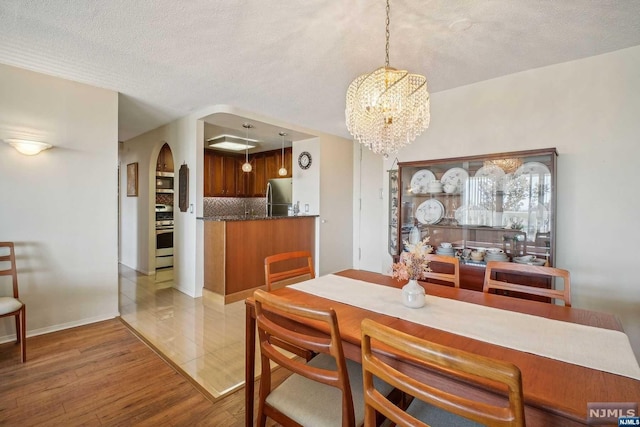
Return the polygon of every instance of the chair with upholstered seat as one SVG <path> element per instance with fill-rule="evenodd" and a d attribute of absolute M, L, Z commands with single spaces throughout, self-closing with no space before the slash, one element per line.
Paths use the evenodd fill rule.
<path fill-rule="evenodd" d="M 16 338 L 21 347 L 21 360 L 24 364 L 26 360 L 26 306 L 19 298 L 16 262 L 14 244 L 11 242 L 0 242 L 0 276 L 11 276 L 13 289 L 12 296 L 0 296 L 0 317 L 15 316 L 16 334 Z M 9 264 L 8 268 L 4 268 L 6 263 Z"/>
<path fill-rule="evenodd" d="M 567 307 L 571 307 L 571 296 L 570 273 L 566 270 L 552 267 L 538 266 L 508 262 L 489 261 L 486 266 L 483 289 L 484 292 L 490 292 L 490 290 L 501 290 L 509 293 L 513 292 L 524 294 L 535 295 L 548 298 L 552 301 L 555 300 L 562 300 Z M 534 276 L 551 281 L 556 278 L 561 278 L 563 281 L 563 289 L 557 289 L 553 283 L 551 288 L 532 286 L 513 282 L 519 276 Z M 502 275 L 502 278 L 497 278 L 498 273 Z"/>
<path fill-rule="evenodd" d="M 368 319 L 364 319 L 361 324 L 362 334 L 362 360 L 365 401 L 365 426 L 374 426 L 377 412 L 399 426 L 454 426 L 458 427 L 483 425 L 492 426 L 525 426 L 521 372 L 515 365 L 426 341 Z M 460 379 L 466 384 L 477 384 L 482 388 L 491 383 L 504 394 L 496 393 L 492 400 L 472 399 L 469 395 L 457 394 L 450 389 L 445 390 L 441 379 L 432 383 L 421 382 L 412 375 L 400 371 L 395 363 L 398 359 L 414 366 L 418 366 L 433 377 L 437 374 L 450 378 Z M 378 392 L 373 381 L 374 377 L 414 397 L 405 411 L 391 402 Z M 390 356 L 394 363 L 388 363 Z"/>
<path fill-rule="evenodd" d="M 265 282 L 269 291 L 278 287 L 284 286 L 304 280 L 313 279 L 315 275 L 311 253 L 308 251 L 293 251 L 291 252 L 281 253 L 269 256 L 265 258 Z"/>
<path fill-rule="evenodd" d="M 364 404 L 362 392 L 362 368 L 358 363 L 345 359 L 335 311 L 331 309 L 321 309 L 293 304 L 285 299 L 258 289 L 254 294 L 256 315 L 261 357 L 261 374 L 259 390 L 258 425 L 265 426 L 267 417 L 285 426 L 352 426 L 361 425 L 364 419 Z M 282 341 L 294 347 L 304 348 L 318 354 L 308 362 L 296 358 L 291 358 L 280 350 Z M 290 371 L 292 375 L 275 388 L 271 386 L 271 361 Z M 381 384 L 384 395 L 392 389 Z M 305 327 L 308 321 L 314 328 Z M 328 331 L 328 335 L 318 331 Z"/>
<path fill-rule="evenodd" d="M 453 273 L 446 273 L 434 271 L 424 273 L 424 278 L 428 280 L 429 279 L 435 279 L 436 283 L 441 282 L 447 282 L 452 283 L 454 287 L 459 288 L 460 284 L 459 261 L 457 257 L 432 254 L 428 254 L 424 257 L 429 261 L 431 270 L 438 269 L 438 264 L 446 264 L 445 268 L 449 268 L 449 271 L 453 270 Z M 435 266 L 431 263 L 437 264 Z"/>

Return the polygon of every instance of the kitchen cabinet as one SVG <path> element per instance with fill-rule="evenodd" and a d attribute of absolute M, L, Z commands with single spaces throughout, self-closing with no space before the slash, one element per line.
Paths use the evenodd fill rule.
<path fill-rule="evenodd" d="M 203 174 L 204 184 L 204 197 L 234 197 L 239 196 L 242 190 L 242 186 L 238 184 L 238 171 L 241 167 L 240 162 L 240 156 L 235 155 L 233 156 L 219 153 L 214 150 L 205 149 Z"/>
<path fill-rule="evenodd" d="M 248 173 L 242 172 L 242 165 L 245 160 L 244 155 L 228 153 L 205 148 L 203 165 L 204 197 L 266 197 L 266 185 L 269 179 L 280 178 L 278 172 L 282 164 L 281 150 L 275 150 L 253 154 L 248 157 L 252 167 L 252 171 Z M 292 177 L 292 148 L 285 148 L 285 165 L 288 173 L 285 177 Z"/>
<path fill-rule="evenodd" d="M 169 146 L 166 142 L 162 147 L 158 156 L 156 168 L 156 172 L 174 172 L 174 163 L 172 154 Z"/>
<path fill-rule="evenodd" d="M 309 251 L 314 257 L 316 220 L 316 216 L 298 216 L 294 217 L 224 220 L 214 220 L 204 219 L 204 288 L 223 296 L 225 304 L 242 300 L 253 295 L 254 289 L 265 289 L 264 264 L 264 257 L 278 253 L 293 251 Z"/>
<path fill-rule="evenodd" d="M 266 153 L 258 153 L 252 156 L 252 162 L 253 168 L 249 178 L 250 186 L 247 196 L 250 197 L 264 197 L 266 194 L 266 185 L 267 181 L 266 176 Z"/>
<path fill-rule="evenodd" d="M 532 264 L 554 266 L 556 203 L 556 149 L 544 149 L 435 160 L 401 162 L 390 178 L 390 217 L 389 244 L 390 252 L 396 259 L 404 248 L 413 227 L 417 227 L 421 238 L 427 237 L 435 252 L 442 251 L 441 243 L 446 242 L 453 244 L 454 254 L 461 259 L 461 286 L 481 290 L 486 260 L 474 261 L 468 257 L 469 250 L 497 248 L 505 253 L 506 261 L 525 262 L 524 256 L 533 256 Z"/>

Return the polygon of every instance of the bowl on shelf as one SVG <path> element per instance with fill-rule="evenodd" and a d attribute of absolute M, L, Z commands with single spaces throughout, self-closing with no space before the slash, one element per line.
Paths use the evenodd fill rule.
<path fill-rule="evenodd" d="M 484 258 L 484 252 L 480 252 L 480 251 L 475 250 L 471 252 L 470 256 L 473 261 L 482 261 Z"/>

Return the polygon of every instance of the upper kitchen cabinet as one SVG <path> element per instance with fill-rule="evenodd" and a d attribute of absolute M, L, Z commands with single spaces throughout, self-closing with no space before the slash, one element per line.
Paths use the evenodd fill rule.
<path fill-rule="evenodd" d="M 267 181 L 274 178 L 288 178 L 292 177 L 292 147 L 284 148 L 284 163 L 282 157 L 282 150 L 277 150 L 267 153 L 268 154 L 265 160 L 266 166 L 266 177 Z M 279 169 L 284 166 L 287 170 L 287 174 L 283 176 L 278 175 Z"/>
<path fill-rule="evenodd" d="M 275 150 L 253 154 L 248 157 L 252 167 L 252 171 L 248 173 L 242 172 L 242 165 L 246 158 L 242 155 L 229 153 L 208 149 L 204 149 L 204 197 L 266 197 L 266 186 L 269 179 L 280 178 L 278 171 L 282 166 L 282 150 Z M 284 165 L 288 173 L 285 177 L 292 177 L 292 151 L 290 147 L 285 149 L 285 160 Z"/>
<path fill-rule="evenodd" d="M 242 195 L 242 183 L 238 184 L 238 170 L 240 167 L 240 158 L 236 155 L 223 154 L 213 150 L 205 149 L 204 154 L 204 166 L 203 170 L 204 182 L 204 197 L 234 197 Z"/>
<path fill-rule="evenodd" d="M 172 154 L 169 146 L 166 142 L 162 147 L 158 156 L 156 168 L 156 172 L 174 172 L 174 163 Z"/>

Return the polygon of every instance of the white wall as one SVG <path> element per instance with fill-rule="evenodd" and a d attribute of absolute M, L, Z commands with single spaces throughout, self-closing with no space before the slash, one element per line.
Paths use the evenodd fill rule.
<path fill-rule="evenodd" d="M 556 266 L 570 270 L 572 277 L 573 306 L 609 312 L 619 316 L 637 354 L 640 358 L 640 284 L 634 264 L 637 260 L 636 244 L 640 239 L 640 229 L 637 224 L 640 201 L 638 197 L 638 172 L 640 121 L 640 46 L 603 55 L 519 73 L 435 94 L 431 98 L 432 119 L 430 128 L 412 144 L 398 153 L 400 161 L 446 158 L 468 155 L 529 149 L 556 147 L 559 153 L 557 178 L 558 198 L 557 214 Z M 386 233 L 387 222 L 380 225 L 380 233 Z M 388 199 L 388 186 L 385 185 L 385 207 Z M 392 261 L 387 254 L 385 270 Z M 390 166 L 390 159 L 384 164 L 384 170 Z M 381 170 L 382 180 L 386 179 L 386 173 Z M 386 253 L 386 247 L 381 246 L 380 251 Z"/>
<path fill-rule="evenodd" d="M 318 138 L 313 138 L 308 140 L 298 141 L 292 144 L 292 172 L 293 184 L 292 199 L 293 203 L 299 202 L 300 206 L 300 211 L 304 214 L 305 204 L 309 204 L 309 215 L 320 215 L 320 147 Z M 305 170 L 299 167 L 298 162 L 298 157 L 303 152 L 307 152 L 311 155 L 312 161 L 311 166 Z"/>
<path fill-rule="evenodd" d="M 56 146 L 33 157 L 21 155 L 8 145 L 0 143 L 0 239 L 16 242 L 18 275 L 20 295 L 27 307 L 27 335 L 34 335 L 115 317 L 118 313 L 117 242 L 117 150 L 118 96 L 116 92 L 96 88 L 0 64 L 0 138 L 27 137 L 44 140 Z M 0 341 L 14 338 L 13 318 L 0 319 Z"/>

